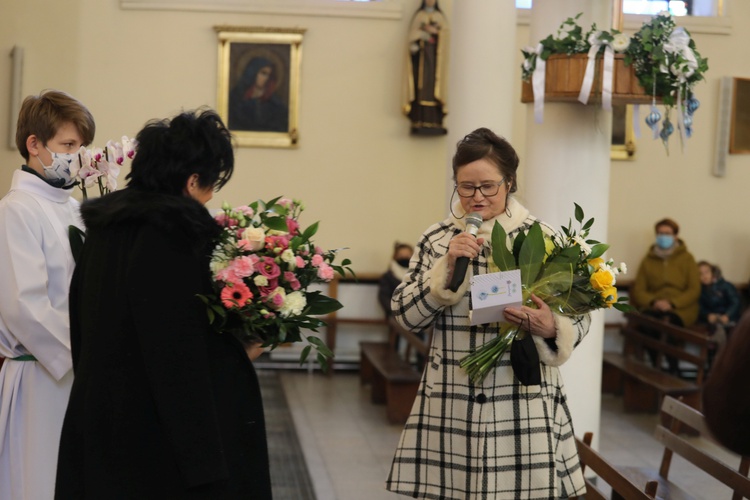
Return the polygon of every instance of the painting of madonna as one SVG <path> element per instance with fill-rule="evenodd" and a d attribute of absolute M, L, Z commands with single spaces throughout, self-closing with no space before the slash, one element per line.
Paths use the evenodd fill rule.
<path fill-rule="evenodd" d="M 279 71 L 274 62 L 262 56 L 255 56 L 248 62 L 229 94 L 228 117 L 228 125 L 231 130 L 240 131 L 287 132 L 289 127 L 289 107 L 279 95 Z"/>

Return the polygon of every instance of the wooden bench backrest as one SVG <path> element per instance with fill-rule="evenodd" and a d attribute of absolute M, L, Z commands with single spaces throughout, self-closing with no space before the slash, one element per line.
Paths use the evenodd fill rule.
<path fill-rule="evenodd" d="M 673 453 L 678 454 L 721 482 L 731 488 L 734 492 L 734 499 L 745 497 L 750 498 L 750 479 L 747 475 L 750 464 L 750 457 L 742 457 L 738 472 L 718 459 L 693 445 L 678 435 L 682 426 L 686 425 L 698 431 L 703 436 L 710 436 L 703 415 L 697 410 L 667 395 L 662 402 L 662 412 L 673 418 L 669 429 L 659 424 L 655 432 L 655 438 L 664 444 L 665 450 L 660 469 L 660 475 L 667 479 Z"/>
<path fill-rule="evenodd" d="M 587 466 L 593 471 L 616 492 L 624 498 L 638 500 L 646 500 L 656 498 L 658 481 L 649 481 L 642 490 L 619 472 L 611 465 L 597 452 L 591 446 L 593 436 L 592 432 L 585 432 L 583 441 L 576 437 L 576 442 L 583 471 Z M 586 499 L 606 500 L 608 498 L 586 477 Z"/>
<path fill-rule="evenodd" d="M 397 335 L 405 339 L 408 343 L 409 349 L 414 348 L 416 351 L 424 356 L 428 356 L 431 343 L 432 333 L 432 329 L 429 330 L 424 340 L 418 335 L 410 331 L 403 328 L 394 318 L 390 317 L 388 320 L 389 332 L 391 345 L 394 345 L 394 340 Z M 410 354 L 407 351 L 407 360 Z"/>
<path fill-rule="evenodd" d="M 630 352 L 635 348 L 645 347 L 657 351 L 657 363 L 661 363 L 662 357 L 666 355 L 696 365 L 696 384 L 701 385 L 703 381 L 706 362 L 708 354 L 709 339 L 706 334 L 680 327 L 652 317 L 633 312 L 625 313 L 628 322 L 621 328 L 625 339 L 626 354 Z M 687 344 L 691 344 L 697 347 L 698 353 L 689 352 L 685 348 L 669 343 L 669 337 Z M 643 331 L 659 331 L 659 337 L 655 338 L 644 334 Z"/>

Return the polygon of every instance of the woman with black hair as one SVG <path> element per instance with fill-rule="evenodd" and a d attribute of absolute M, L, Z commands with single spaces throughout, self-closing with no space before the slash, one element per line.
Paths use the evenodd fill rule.
<path fill-rule="evenodd" d="M 83 204 L 81 212 L 87 226 L 86 240 L 71 283 L 70 300 L 71 342 L 75 379 L 63 427 L 56 485 L 56 499 L 100 498 L 115 499 L 268 499 L 271 493 L 263 409 L 258 381 L 250 358 L 259 351 L 240 344 L 232 335 L 220 335 L 210 330 L 205 307 L 196 295 L 211 293 L 209 261 L 212 240 L 220 229 L 203 205 L 232 177 L 234 160 L 230 134 L 215 111 L 183 113 L 169 120 L 151 122 L 137 134 L 137 153 L 133 161 L 127 188 Z"/>

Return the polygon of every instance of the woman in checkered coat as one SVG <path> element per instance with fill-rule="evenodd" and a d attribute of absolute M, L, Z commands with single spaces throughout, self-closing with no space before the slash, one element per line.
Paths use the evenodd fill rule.
<path fill-rule="evenodd" d="M 477 129 L 459 142 L 452 164 L 460 204 L 454 205 L 453 216 L 428 228 L 419 241 L 407 275 L 393 295 L 392 306 L 396 319 L 406 328 L 416 332 L 434 324 L 433 341 L 417 397 L 402 434 L 386 484 L 388 490 L 417 498 L 446 499 L 548 499 L 582 495 L 585 489 L 561 375 L 558 369 L 588 332 L 589 317 L 570 318 L 553 314 L 545 303 L 533 296 L 536 307 L 506 308 L 505 319 L 532 333 L 525 342 L 515 341 L 510 355 L 504 355 L 495 370 L 479 385 L 472 384 L 459 364 L 462 358 L 497 335 L 497 324 L 470 326 L 469 317 L 470 304 L 469 283 L 472 274 L 486 274 L 491 256 L 490 237 L 494 223 L 498 220 L 511 238 L 538 220 L 509 194 L 515 192 L 518 157 L 510 144 L 487 129 Z M 471 264 L 463 283 L 455 293 L 448 289 L 457 257 L 469 257 Z M 465 213 L 478 212 L 484 221 L 476 238 L 465 232 Z M 542 223 L 543 231 L 551 235 L 552 229 Z"/>

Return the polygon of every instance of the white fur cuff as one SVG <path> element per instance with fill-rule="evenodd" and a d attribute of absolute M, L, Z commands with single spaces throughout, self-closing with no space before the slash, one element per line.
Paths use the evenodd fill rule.
<path fill-rule="evenodd" d="M 553 315 L 557 334 L 555 340 L 557 351 L 552 350 L 545 340 L 538 336 L 533 336 L 541 362 L 548 366 L 560 366 L 568 360 L 572 353 L 576 336 L 571 318 L 557 315 Z"/>
<path fill-rule="evenodd" d="M 431 270 L 426 273 L 430 275 L 430 293 L 433 297 L 440 305 L 447 306 L 453 305 L 457 303 L 461 300 L 468 289 L 472 274 L 472 270 L 470 266 L 464 280 L 456 292 L 453 292 L 447 288 L 448 270 L 448 257 L 444 256 L 436 260 Z"/>

